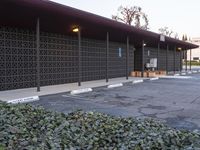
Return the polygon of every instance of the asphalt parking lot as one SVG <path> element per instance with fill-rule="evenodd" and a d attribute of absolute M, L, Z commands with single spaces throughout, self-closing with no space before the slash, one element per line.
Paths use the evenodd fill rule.
<path fill-rule="evenodd" d="M 130 117 L 132 116 L 140 118 L 149 117 L 162 121 L 172 127 L 183 129 L 195 130 L 196 129 L 200 130 L 200 74 L 194 74 L 188 79 L 161 79 L 153 81 L 147 81 L 134 85 L 132 83 L 128 83 L 122 87 L 115 88 L 111 89 L 107 89 L 106 87 L 102 87 L 94 89 L 93 92 L 77 95 L 73 96 L 68 93 L 62 93 L 53 95 L 43 96 L 40 99 L 42 100 L 30 104 L 37 106 L 42 106 L 47 109 L 60 112 L 67 113 L 80 109 L 86 111 L 95 111 L 117 116 Z"/>

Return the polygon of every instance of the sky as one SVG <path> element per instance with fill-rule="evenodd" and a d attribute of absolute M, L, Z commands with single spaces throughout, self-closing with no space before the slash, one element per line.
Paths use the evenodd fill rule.
<path fill-rule="evenodd" d="M 140 6 L 142 9 L 148 16 L 150 28 L 151 31 L 158 32 L 158 29 L 162 27 L 168 27 L 173 31 L 179 34 L 179 35 L 181 39 L 183 34 L 187 34 L 188 37 L 200 37 L 200 0 L 51 0 L 58 3 L 59 3 L 76 8 L 89 12 L 109 18 L 117 13 L 117 10 L 120 5 L 127 6 Z"/>

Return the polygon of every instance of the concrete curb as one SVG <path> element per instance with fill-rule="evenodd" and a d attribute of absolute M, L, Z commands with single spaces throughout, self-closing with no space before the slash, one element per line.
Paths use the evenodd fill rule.
<path fill-rule="evenodd" d="M 145 81 L 143 80 L 136 80 L 131 83 L 135 84 L 142 83 Z"/>
<path fill-rule="evenodd" d="M 161 77 L 159 78 L 166 79 L 189 79 L 193 77 L 189 76 L 164 76 L 166 77 Z"/>
<path fill-rule="evenodd" d="M 197 71 L 192 71 L 192 73 L 197 73 Z"/>
<path fill-rule="evenodd" d="M 69 93 L 72 95 L 74 95 L 83 93 L 92 92 L 93 91 L 92 88 L 84 88 L 86 89 L 81 89 L 73 90 Z"/>
<path fill-rule="evenodd" d="M 119 84 L 112 84 L 107 86 L 107 88 L 114 88 L 123 86 L 123 84 L 121 83 L 117 83 Z"/>
<path fill-rule="evenodd" d="M 39 96 L 31 96 L 33 97 L 28 97 L 16 99 L 7 101 L 7 103 L 15 104 L 22 103 L 26 103 L 35 101 L 39 101 L 40 100 Z"/>
<path fill-rule="evenodd" d="M 160 79 L 157 77 L 153 78 L 148 79 L 151 81 L 154 81 Z"/>

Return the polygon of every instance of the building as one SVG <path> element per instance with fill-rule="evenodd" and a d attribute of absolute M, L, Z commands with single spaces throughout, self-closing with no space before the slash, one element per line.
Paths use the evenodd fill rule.
<path fill-rule="evenodd" d="M 191 51 L 191 59 L 190 57 L 190 52 L 187 53 L 187 60 L 190 61 L 190 59 L 193 61 L 200 61 L 200 48 L 196 48 L 198 49 L 194 49 Z M 200 46 L 200 37 L 194 37 L 196 38 L 192 38 L 191 42 L 196 45 Z"/>
<path fill-rule="evenodd" d="M 196 45 L 168 37 L 160 36 L 159 34 L 143 30 L 96 15 L 46 0 L 1 0 L 0 3 L 0 85 L 0 91 L 5 90 L 34 87 L 39 91 L 41 86 L 78 82 L 79 86 L 84 81 L 104 79 L 107 81 L 111 78 L 122 77 L 128 77 L 131 71 L 136 70 L 144 72 L 145 68 L 145 64 L 149 62 L 150 58 L 157 58 L 158 70 L 175 71 L 180 71 L 182 67 L 181 58 L 182 51 L 199 47 Z"/>

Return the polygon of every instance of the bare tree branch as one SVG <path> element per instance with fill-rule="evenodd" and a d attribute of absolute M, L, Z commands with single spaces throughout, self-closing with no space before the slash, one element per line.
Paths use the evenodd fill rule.
<path fill-rule="evenodd" d="M 133 25 L 133 26 L 146 30 L 150 28 L 148 28 L 149 22 L 148 18 L 146 14 L 142 12 L 142 8 L 140 7 L 135 6 L 129 7 L 127 6 L 125 7 L 121 5 L 118 9 L 118 14 L 116 15 L 112 15 L 112 19 L 118 21 L 122 22 L 129 25 Z"/>
<path fill-rule="evenodd" d="M 166 36 L 177 38 L 179 38 L 178 33 L 176 33 L 167 27 L 163 27 L 165 28 L 159 28 L 158 30 L 160 34 L 162 34 Z"/>

